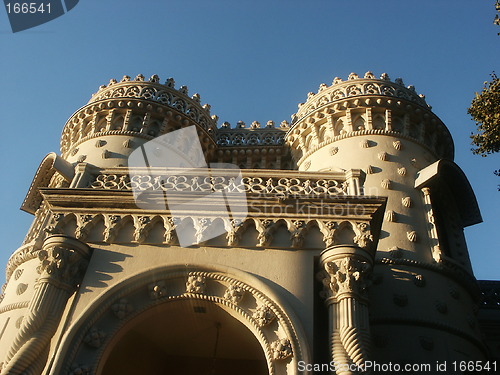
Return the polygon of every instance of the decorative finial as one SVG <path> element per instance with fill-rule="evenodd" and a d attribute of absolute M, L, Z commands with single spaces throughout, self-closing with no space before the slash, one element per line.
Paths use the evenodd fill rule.
<path fill-rule="evenodd" d="M 402 78 L 396 78 L 394 82 L 397 84 L 398 84 L 402 86 L 404 86 L 404 82 L 403 82 Z"/>
<path fill-rule="evenodd" d="M 240 120 L 240 121 L 237 122 L 237 128 L 245 128 L 245 124 L 246 126 L 245 122 L 244 122 Z"/>
<path fill-rule="evenodd" d="M 225 128 L 229 129 L 231 127 L 229 122 L 226 121 L 222 123 L 221 128 Z"/>
<path fill-rule="evenodd" d="M 160 79 L 158 75 L 155 74 L 151 76 L 149 80 L 149 82 L 155 83 L 159 83 Z"/>
<path fill-rule="evenodd" d="M 280 128 L 288 128 L 289 126 L 289 122 L 285 120 L 283 120 L 280 124 Z"/>
<path fill-rule="evenodd" d="M 130 81 L 131 77 L 127 75 L 124 75 L 121 80 L 121 82 L 126 82 Z"/>
<path fill-rule="evenodd" d="M 211 105 L 207 103 L 203 105 L 202 108 L 209 113 L 211 109 Z"/>
<path fill-rule="evenodd" d="M 108 86 L 112 85 L 118 82 L 117 81 L 117 80 L 113 78 L 114 79 L 110 79 Z"/>
<path fill-rule="evenodd" d="M 359 79 L 358 78 L 360 77 L 355 73 L 353 72 L 349 74 L 348 79 L 349 80 Z"/>
<path fill-rule="evenodd" d="M 200 103 L 200 95 L 198 93 L 194 93 L 196 94 L 193 94 L 192 98 L 195 102 Z"/>
<path fill-rule="evenodd" d="M 375 79 L 375 78 L 374 74 L 370 71 L 369 71 L 365 73 L 364 78 L 367 79 Z"/>
<path fill-rule="evenodd" d="M 267 120 L 266 127 L 269 128 L 274 128 L 275 126 L 275 122 L 271 120 L 269 120 L 268 122 Z"/>
<path fill-rule="evenodd" d="M 338 77 L 335 77 L 332 82 L 333 85 L 338 84 L 342 82 L 342 79 Z"/>
<path fill-rule="evenodd" d="M 135 81 L 142 82 L 144 81 L 144 76 L 142 74 L 138 74 L 135 78 Z"/>
<path fill-rule="evenodd" d="M 307 98 L 308 100 L 314 96 L 316 94 L 314 92 L 310 92 L 307 94 Z"/>
<path fill-rule="evenodd" d="M 328 87 L 325 83 L 321 83 L 319 87 L 318 92 L 320 92 L 327 88 Z"/>
<path fill-rule="evenodd" d="M 381 80 L 385 80 L 389 81 L 390 79 L 389 75 L 386 73 L 382 73 L 380 77 Z"/>
<path fill-rule="evenodd" d="M 415 85 L 410 85 L 407 87 L 410 91 L 415 92 L 416 92 L 416 90 L 414 86 Z"/>
<path fill-rule="evenodd" d="M 174 88 L 175 86 L 175 80 L 171 77 L 166 80 L 165 84 L 167 87 Z"/>
<path fill-rule="evenodd" d="M 253 121 L 251 124 L 250 128 L 253 129 L 260 128 L 260 123 L 257 121 Z"/>
<path fill-rule="evenodd" d="M 188 87 L 184 85 L 180 87 L 178 91 L 182 94 L 186 95 L 187 97 L 188 93 Z"/>

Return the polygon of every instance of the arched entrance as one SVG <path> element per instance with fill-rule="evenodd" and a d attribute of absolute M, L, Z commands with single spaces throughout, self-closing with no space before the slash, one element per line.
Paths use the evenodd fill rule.
<path fill-rule="evenodd" d="M 117 373 L 121 375 L 128 374 L 248 374 L 290 375 L 309 373 L 296 365 L 302 361 L 310 363 L 307 341 L 292 310 L 284 305 L 282 298 L 265 283 L 248 273 L 234 269 L 207 269 L 201 266 L 187 265 L 173 265 L 141 272 L 116 284 L 86 308 L 83 314 L 67 330 L 50 371 L 51 375 L 66 374 L 105 375 Z"/>
<path fill-rule="evenodd" d="M 98 372 L 103 375 L 162 374 L 203 375 L 231 375 L 235 374 L 246 375 L 264 375 L 269 373 L 265 355 L 259 342 L 252 332 L 243 324 L 231 315 L 222 307 L 210 301 L 194 299 L 167 302 L 153 307 L 136 317 L 118 332 L 101 360 L 103 370 Z"/>

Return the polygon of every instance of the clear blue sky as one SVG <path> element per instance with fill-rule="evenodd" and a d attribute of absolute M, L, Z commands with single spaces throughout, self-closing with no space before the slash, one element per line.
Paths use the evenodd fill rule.
<path fill-rule="evenodd" d="M 495 190 L 500 181 L 491 171 L 500 168 L 500 154 L 482 158 L 471 154 L 469 135 L 475 128 L 466 111 L 475 91 L 480 91 L 492 70 L 500 71 L 500 28 L 491 24 L 495 14 L 494 0 L 346 1 L 322 0 L 230 0 L 179 1 L 143 0 L 82 0 L 75 8 L 60 18 L 30 30 L 12 34 L 4 9 L 0 9 L 0 69 L 2 73 L 0 97 L 0 121 L 3 138 L 0 149 L 1 162 L 0 263 L 2 269 L 10 255 L 21 243 L 33 217 L 18 210 L 40 162 L 49 151 L 59 152 L 59 138 L 65 122 L 72 113 L 87 102 L 98 86 L 123 75 L 158 74 L 162 80 L 172 75 L 179 85 L 188 85 L 191 93 L 199 92 L 203 101 L 212 104 L 212 113 L 219 114 L 220 122 L 288 120 L 309 91 L 316 91 L 321 82 L 330 84 L 334 76 L 346 78 L 351 71 L 360 74 L 370 70 L 378 75 L 386 71 L 391 78 L 402 77 L 406 84 L 413 84 L 451 131 L 455 142 L 457 163 L 463 168 L 475 190 L 485 223 L 465 229 L 476 277 L 480 279 L 500 279 L 500 260 L 499 231 L 500 193 Z"/>

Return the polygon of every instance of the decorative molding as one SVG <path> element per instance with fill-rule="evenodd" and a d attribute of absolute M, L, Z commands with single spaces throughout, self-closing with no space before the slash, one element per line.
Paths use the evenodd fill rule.
<path fill-rule="evenodd" d="M 121 174 L 99 174 L 88 186 L 94 189 L 147 191 L 148 190 L 182 192 L 210 192 L 223 189 L 227 192 L 245 192 L 251 194 L 263 194 L 296 195 L 301 194 L 315 196 L 326 196 L 348 195 L 345 180 L 330 178 L 304 178 L 299 176 L 287 177 L 278 177 L 253 173 L 252 176 L 243 176 L 239 185 L 233 177 L 228 177 L 220 173 L 216 177 L 203 175 L 188 174 L 184 170 L 182 175 L 173 173 L 153 175 L 144 175 L 134 174 L 131 179 L 125 169 Z"/>
<path fill-rule="evenodd" d="M 0 307 L 0 314 L 2 314 L 9 311 L 17 309 L 25 308 L 29 306 L 29 301 L 25 301 L 21 302 L 18 302 L 10 304 L 3 306 Z"/>

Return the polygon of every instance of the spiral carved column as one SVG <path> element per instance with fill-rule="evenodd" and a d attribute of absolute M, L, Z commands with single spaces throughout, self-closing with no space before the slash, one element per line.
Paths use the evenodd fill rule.
<path fill-rule="evenodd" d="M 50 342 L 58 327 L 69 297 L 73 294 L 83 278 L 91 255 L 91 248 L 79 240 L 63 235 L 54 235 L 45 239 L 42 248 L 38 253 L 40 264 L 37 269 L 40 276 L 35 287 L 35 292 L 28 306 L 28 312 L 23 321 L 15 339 L 8 351 L 4 367 L 1 371 L 2 375 L 26 374 L 35 375 L 40 375 L 47 361 L 50 346 Z"/>
<path fill-rule="evenodd" d="M 330 326 L 330 339 L 331 359 L 337 366 L 337 374 L 355 374 L 360 372 L 352 371 L 353 368 L 361 368 L 370 357 L 370 343 L 368 309 L 368 303 L 366 291 L 373 265 L 373 255 L 366 250 L 356 246 L 334 246 L 325 250 L 320 257 L 320 263 L 321 269 L 320 276 L 325 287 L 326 304 L 329 310 Z"/>

